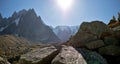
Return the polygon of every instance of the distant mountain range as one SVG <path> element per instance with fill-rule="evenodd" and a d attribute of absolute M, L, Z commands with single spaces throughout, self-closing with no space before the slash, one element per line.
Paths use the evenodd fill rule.
<path fill-rule="evenodd" d="M 26 38 L 26 39 L 31 40 L 35 42 L 46 42 L 44 43 L 53 42 L 59 42 L 60 40 L 54 33 L 52 29 L 48 26 L 45 24 L 44 23 L 40 17 L 40 16 L 38 17 L 35 12 L 34 9 L 31 9 L 27 10 L 22 10 L 18 12 L 14 12 L 12 16 L 8 18 L 2 18 L 2 15 L 0 15 L 0 34 L 2 35 L 6 34 L 10 34 Z"/>
<path fill-rule="evenodd" d="M 58 26 L 53 29 L 53 30 L 55 34 L 59 37 L 59 40 L 60 38 L 62 42 L 64 42 L 68 41 L 71 36 L 75 35 L 79 28 L 79 26 Z"/>

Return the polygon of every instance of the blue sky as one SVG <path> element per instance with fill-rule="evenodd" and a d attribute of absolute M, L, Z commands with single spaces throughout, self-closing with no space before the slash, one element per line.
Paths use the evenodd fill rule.
<path fill-rule="evenodd" d="M 70 10 L 66 12 L 63 12 L 60 8 L 56 3 L 55 1 L 57 0 L 0 0 L 0 13 L 1 13 L 3 17 L 8 17 L 12 15 L 14 11 L 18 11 L 17 12 L 23 9 L 27 9 L 27 10 L 31 8 L 34 8 L 38 16 L 41 16 L 42 19 L 45 23 L 46 24 L 54 27 L 58 25 L 68 25 L 72 26 L 74 25 L 78 25 L 82 22 L 84 21 L 88 21 L 99 20 L 105 22 L 103 23 L 108 23 L 110 19 L 111 19 L 113 15 L 117 17 L 117 13 L 120 12 L 120 0 L 74 0 L 74 4 L 72 5 Z"/>

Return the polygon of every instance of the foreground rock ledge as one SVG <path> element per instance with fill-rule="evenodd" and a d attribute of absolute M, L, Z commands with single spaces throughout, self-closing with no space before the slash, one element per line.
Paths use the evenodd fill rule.
<path fill-rule="evenodd" d="M 85 60 L 80 53 L 73 48 L 74 47 L 68 46 L 63 46 L 60 52 L 53 60 L 51 64 L 87 64 Z"/>
<path fill-rule="evenodd" d="M 0 64 L 11 64 L 9 62 L 1 57 L 0 58 Z"/>
<path fill-rule="evenodd" d="M 52 60 L 57 54 L 57 49 L 53 46 L 49 46 L 51 47 L 46 47 L 41 49 L 37 49 L 30 52 L 21 56 L 19 63 L 20 64 L 50 64 Z"/>

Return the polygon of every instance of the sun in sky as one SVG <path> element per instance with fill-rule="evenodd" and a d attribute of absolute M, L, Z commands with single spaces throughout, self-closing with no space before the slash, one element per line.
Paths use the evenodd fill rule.
<path fill-rule="evenodd" d="M 64 11 L 66 11 L 70 9 L 73 4 L 73 1 L 75 0 L 56 0 L 58 6 Z"/>

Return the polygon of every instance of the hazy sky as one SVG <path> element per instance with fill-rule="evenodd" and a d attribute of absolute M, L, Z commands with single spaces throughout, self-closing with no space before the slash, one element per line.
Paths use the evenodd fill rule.
<path fill-rule="evenodd" d="M 38 16 L 42 16 L 41 17 L 45 23 L 46 24 L 51 26 L 64 25 L 78 25 L 82 22 L 85 21 L 100 20 L 106 22 L 104 23 L 108 23 L 110 19 L 111 19 L 113 15 L 117 16 L 117 13 L 120 12 L 120 0 L 74 0 L 74 1 L 69 10 L 65 11 L 62 10 L 58 5 L 56 1 L 58 0 L 0 0 L 0 12 L 3 16 L 4 17 L 8 17 L 12 15 L 14 11 L 18 11 L 17 12 L 23 9 L 27 9 L 28 10 L 30 8 L 34 8 Z"/>

